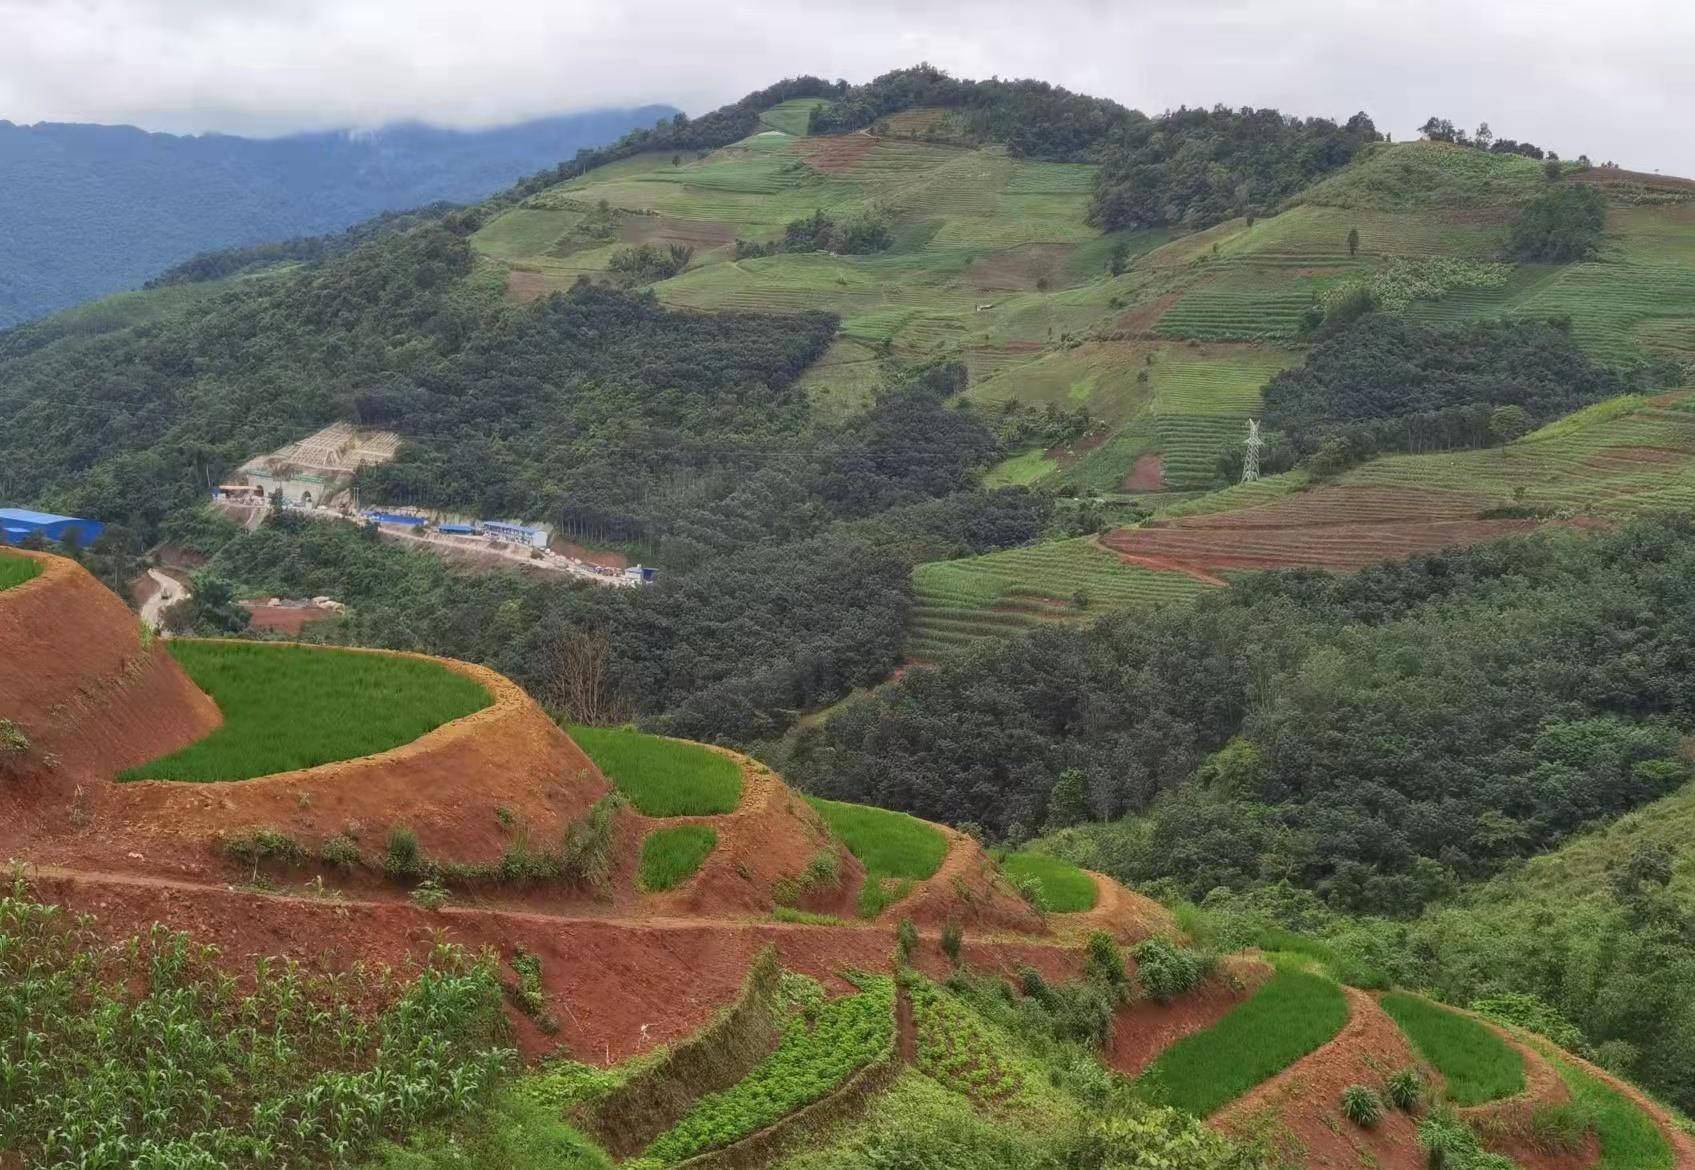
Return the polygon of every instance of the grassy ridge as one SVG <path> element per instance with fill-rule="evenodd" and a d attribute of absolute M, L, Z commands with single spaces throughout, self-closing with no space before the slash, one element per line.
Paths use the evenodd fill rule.
<path fill-rule="evenodd" d="M 354 651 L 242 642 L 206 642 L 180 639 L 170 642 L 170 651 L 197 685 L 215 699 L 225 723 L 205 738 L 181 750 L 120 774 L 119 780 L 158 779 L 207 782 L 247 779 L 376 754 L 409 743 L 439 726 L 488 706 L 493 700 L 484 686 L 436 662 Z"/>
<path fill-rule="evenodd" d="M 711 826 L 687 824 L 657 829 L 647 835 L 641 847 L 638 877 L 638 885 L 646 892 L 662 892 L 676 887 L 695 874 L 717 844 L 717 833 Z"/>
<path fill-rule="evenodd" d="M 739 806 L 742 790 L 741 770 L 734 761 L 699 745 L 648 735 L 625 728 L 597 728 L 577 725 L 570 727 L 570 735 L 641 814 L 652 817 L 717 815 L 732 812 Z"/>
<path fill-rule="evenodd" d="M 1525 1089 L 1524 1066 L 1522 1055 L 1489 1028 L 1475 1020 L 1409 993 L 1395 992 L 1382 996 L 1381 1006 L 1394 1019 L 1418 1051 L 1443 1076 L 1447 1098 L 1460 1106 L 1472 1106 L 1516 1095 Z"/>
<path fill-rule="evenodd" d="M 1038 890 L 1037 903 L 1042 910 L 1053 913 L 1083 912 L 1094 908 L 1098 898 L 1098 890 L 1093 878 L 1080 868 L 1066 861 L 1044 854 L 1029 852 L 1008 854 L 1000 862 L 1002 870 L 1013 879 L 1033 882 Z"/>
<path fill-rule="evenodd" d="M 0 552 L 0 591 L 22 583 L 38 575 L 41 571 L 40 563 L 30 558 L 8 553 Z"/>
<path fill-rule="evenodd" d="M 1136 1082 L 1148 1095 L 1201 1118 L 1205 1117 L 1331 1040 L 1349 1020 L 1349 1008 L 1339 985 L 1318 975 L 1284 967 L 1248 1001 L 1235 1008 L 1213 1027 L 1186 1037 L 1167 1049 Z"/>

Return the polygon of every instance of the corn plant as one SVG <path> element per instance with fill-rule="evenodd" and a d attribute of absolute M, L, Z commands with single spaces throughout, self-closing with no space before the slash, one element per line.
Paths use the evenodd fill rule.
<path fill-rule="evenodd" d="M 501 992 L 491 961 L 440 945 L 408 982 L 389 971 L 316 976 L 287 961 L 261 958 L 248 981 L 238 981 L 219 966 L 217 951 L 161 926 L 114 945 L 101 940 L 90 921 L 33 901 L 19 882 L 0 901 L 0 1144 L 46 1170 L 118 1170 L 131 1167 L 213 1170 L 239 1166 L 318 1167 L 349 1161 L 381 1138 L 477 1109 L 514 1055 L 505 1047 Z M 378 1015 L 364 1005 L 387 1003 Z"/>

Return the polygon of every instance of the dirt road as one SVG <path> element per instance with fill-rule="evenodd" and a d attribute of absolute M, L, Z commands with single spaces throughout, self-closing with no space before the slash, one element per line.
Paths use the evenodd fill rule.
<path fill-rule="evenodd" d="M 184 582 L 157 569 L 148 569 L 148 576 L 156 585 L 153 592 L 142 605 L 140 612 L 141 620 L 151 629 L 157 631 L 162 630 L 163 612 L 169 605 L 192 596 Z"/>

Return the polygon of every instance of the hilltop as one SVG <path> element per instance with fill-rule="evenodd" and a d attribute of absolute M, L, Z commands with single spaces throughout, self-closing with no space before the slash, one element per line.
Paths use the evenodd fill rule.
<path fill-rule="evenodd" d="M 0 197 L 0 272 L 0 329 L 141 284 L 199 253 L 336 232 L 373 216 L 442 201 L 467 202 L 482 199 L 542 165 L 677 112 L 657 105 L 634 109 L 591 111 L 469 133 L 403 123 L 364 132 L 319 132 L 259 140 L 220 134 L 188 136 L 146 132 L 133 127 L 64 123 L 21 125 L 0 121 L 0 153 L 8 178 Z"/>

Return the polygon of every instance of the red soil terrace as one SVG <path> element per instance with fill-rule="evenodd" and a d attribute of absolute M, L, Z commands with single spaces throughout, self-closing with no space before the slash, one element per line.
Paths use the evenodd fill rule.
<path fill-rule="evenodd" d="M 1117 530 L 1100 538 L 1101 545 L 1140 565 L 1163 562 L 1174 570 L 1195 573 L 1310 567 L 1345 572 L 1444 548 L 1474 544 L 1532 531 L 1546 523 L 1535 519 L 1477 519 L 1489 502 L 1464 493 L 1433 490 L 1415 492 L 1361 485 L 1319 487 L 1260 506 Z"/>
<path fill-rule="evenodd" d="M 900 917 L 920 924 L 919 962 L 939 975 L 947 968 L 937 940 L 942 923 L 962 922 L 971 966 L 1010 973 L 1026 965 L 1057 979 L 1077 973 L 1079 931 L 1099 926 L 1129 941 L 1172 928 L 1164 910 L 1101 877 L 1102 903 L 1073 926 L 1054 931 L 1015 894 L 976 843 L 948 830 L 951 849 L 940 871 L 874 923 L 850 918 L 863 869 L 773 772 L 741 756 L 745 797 L 735 812 L 708 819 L 720 842 L 699 873 L 677 890 L 650 896 L 634 888 L 640 841 L 658 823 L 624 808 L 615 825 L 612 888 L 593 895 L 541 883 L 528 889 L 491 885 L 458 894 L 446 909 L 431 913 L 410 904 L 406 888 L 364 868 L 348 873 L 315 863 L 266 874 L 282 893 L 242 887 L 255 873 L 228 861 L 217 846 L 232 833 L 263 827 L 284 831 L 312 852 L 332 834 L 356 834 L 367 855 L 379 854 L 389 826 L 406 824 L 432 859 L 472 862 L 496 860 L 522 830 L 537 844 L 554 840 L 611 787 L 587 757 L 515 684 L 478 666 L 444 663 L 490 688 L 494 704 L 381 755 L 244 781 L 206 784 L 113 781 L 119 771 L 183 747 L 216 729 L 222 717 L 158 642 L 143 642 L 136 617 L 77 564 L 43 555 L 43 574 L 0 595 L 0 710 L 23 726 L 33 744 L 21 781 L 0 785 L 0 851 L 23 863 L 39 897 L 91 913 L 113 937 L 144 931 L 156 920 L 217 944 L 233 968 L 248 968 L 252 957 L 276 953 L 328 972 L 363 962 L 402 964 L 425 953 L 438 935 L 510 957 L 518 946 L 543 958 L 545 994 L 562 1030 L 549 1038 L 514 1011 L 523 1047 L 534 1056 L 559 1045 L 583 1059 L 620 1060 L 695 1030 L 737 992 L 749 962 L 769 942 L 794 969 L 833 980 L 841 967 L 887 968 Z M 821 849 L 837 847 L 841 886 L 810 894 L 801 905 L 848 919 L 836 927 L 772 922 L 780 882 L 798 876 Z"/>

